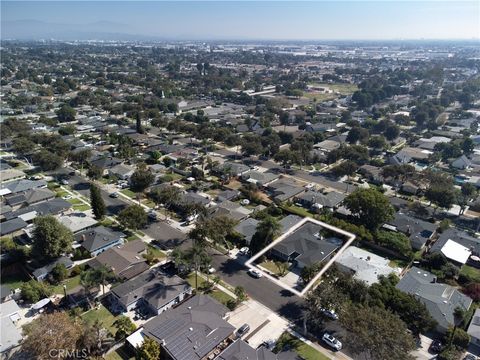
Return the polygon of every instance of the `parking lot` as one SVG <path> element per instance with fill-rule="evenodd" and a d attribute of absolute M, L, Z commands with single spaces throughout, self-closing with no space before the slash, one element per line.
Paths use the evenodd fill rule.
<path fill-rule="evenodd" d="M 276 341 L 280 336 L 288 327 L 288 322 L 261 304 L 253 300 L 248 300 L 237 308 L 237 309 L 230 313 L 229 323 L 238 328 L 245 324 L 250 325 L 250 330 L 241 338 L 248 342 L 252 347 L 256 348 L 264 342 Z"/>

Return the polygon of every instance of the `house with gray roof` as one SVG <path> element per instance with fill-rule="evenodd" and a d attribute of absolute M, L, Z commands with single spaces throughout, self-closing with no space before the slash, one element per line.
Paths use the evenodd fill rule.
<path fill-rule="evenodd" d="M 156 315 L 160 314 L 166 310 L 180 303 L 184 300 L 191 294 L 193 290 L 187 282 L 176 275 L 170 276 L 157 269 L 153 269 L 137 276 L 111 289 L 112 300 L 118 309 L 122 311 L 129 311 L 139 306 L 144 306 Z"/>
<path fill-rule="evenodd" d="M 466 311 L 469 309 L 472 303 L 472 299 L 460 292 L 454 287 L 449 285 L 437 282 L 436 276 L 431 273 L 416 267 L 412 267 L 399 282 L 396 286 L 399 290 L 414 296 L 424 304 L 432 317 L 437 321 L 437 332 L 445 333 L 449 327 L 454 326 L 454 310 L 459 307 Z"/>
<path fill-rule="evenodd" d="M 451 165 L 454 169 L 464 170 L 471 167 L 472 166 L 472 162 L 464 155 L 462 155 L 450 163 Z"/>
<path fill-rule="evenodd" d="M 142 331 L 144 335 L 157 341 L 161 347 L 166 359 L 179 360 L 196 360 L 213 359 L 233 342 L 235 328 L 225 320 L 229 309 L 207 295 L 196 295 L 177 307 L 164 312 L 146 323 Z"/>
<path fill-rule="evenodd" d="M 55 199 L 56 193 L 52 191 L 47 188 L 36 188 L 20 193 L 16 193 L 5 197 L 6 202 L 11 206 L 15 207 L 27 205 L 28 206 L 36 204 L 40 202 Z"/>
<path fill-rule="evenodd" d="M 270 249 L 269 255 L 285 262 L 289 262 L 300 269 L 306 266 L 317 264 L 327 259 L 339 248 L 343 245 L 343 241 L 335 237 L 325 237 L 323 234 L 323 227 L 311 221 L 307 221 Z"/>
<path fill-rule="evenodd" d="M 247 208 L 236 203 L 231 201 L 225 200 L 215 206 L 210 208 L 209 211 L 210 216 L 227 216 L 235 220 L 240 221 L 248 217 L 253 211 L 253 210 Z"/>
<path fill-rule="evenodd" d="M 21 208 L 15 211 L 12 211 L 6 214 L 5 215 L 5 219 L 8 220 L 19 218 L 27 222 L 31 221 L 38 216 L 52 215 L 56 215 L 64 212 L 68 210 L 72 207 L 71 203 L 63 199 L 59 198 L 55 198 L 51 200 L 39 203 L 26 207 Z"/>
<path fill-rule="evenodd" d="M 280 230 L 282 234 L 286 232 L 295 225 L 303 219 L 303 218 L 297 215 L 296 215 L 291 214 L 286 216 L 279 221 L 280 229 Z"/>
<path fill-rule="evenodd" d="M 14 194 L 27 191 L 32 189 L 39 188 L 43 188 L 47 187 L 47 182 L 43 180 L 33 180 L 22 179 L 0 184 L 0 195 Z"/>
<path fill-rule="evenodd" d="M 279 179 L 279 180 L 269 183 L 267 189 L 271 197 L 275 200 L 280 202 L 289 200 L 303 192 L 304 192 L 304 188 L 298 184 L 293 181 L 286 179 Z"/>
<path fill-rule="evenodd" d="M 422 249 L 426 244 L 429 241 L 433 238 L 436 233 L 437 228 L 436 224 L 418 219 L 410 216 L 401 212 L 396 212 L 393 219 L 384 224 L 383 227 L 389 230 L 402 233 L 409 237 L 412 248 L 416 250 Z"/>
<path fill-rule="evenodd" d="M 244 340 L 239 339 L 233 343 L 220 354 L 216 359 L 221 360 L 286 360 L 285 356 L 278 355 L 269 350 L 265 347 L 261 346 L 255 349 L 248 344 Z M 291 359 L 300 359 L 296 357 L 290 358 Z"/>
<path fill-rule="evenodd" d="M 93 268 L 98 268 L 105 267 L 109 269 L 118 277 L 123 280 L 127 280 L 136 276 L 149 269 L 146 259 L 142 255 L 146 253 L 146 246 L 144 242 L 140 240 L 134 240 L 118 246 L 113 247 L 101 253 L 94 258 L 88 261 L 87 265 Z"/>
<path fill-rule="evenodd" d="M 324 209 L 334 210 L 342 203 L 346 196 L 345 194 L 340 193 L 333 191 L 325 194 L 321 192 L 313 190 L 307 190 L 295 196 L 295 200 L 301 204 L 305 207 L 315 209 L 317 210 Z"/>
<path fill-rule="evenodd" d="M 72 268 L 74 264 L 72 260 L 65 256 L 63 256 L 55 260 L 40 268 L 35 269 L 32 273 L 32 274 L 37 281 L 41 281 L 45 280 L 50 273 L 57 265 L 62 264 L 68 269 Z"/>
<path fill-rule="evenodd" d="M 235 226 L 234 230 L 239 234 L 240 234 L 245 241 L 247 245 L 250 244 L 251 240 L 253 236 L 256 232 L 256 228 L 259 222 L 259 221 L 253 218 L 247 218 Z"/>
<path fill-rule="evenodd" d="M 29 224 L 22 219 L 20 218 L 14 218 L 1 223 L 0 228 L 0 236 L 8 235 L 14 233 L 27 227 L 28 225 Z"/>
<path fill-rule="evenodd" d="M 454 228 L 449 228 L 440 234 L 439 238 L 435 242 L 431 247 L 430 252 L 441 252 L 444 247 L 449 240 L 452 240 L 457 243 L 467 248 L 471 251 L 472 255 L 480 256 L 480 238 L 472 236 L 465 232 L 461 230 Z"/>
<path fill-rule="evenodd" d="M 250 182 L 248 183 L 253 183 L 259 186 L 265 186 L 279 178 L 279 176 L 280 175 L 269 172 L 261 172 L 254 170 L 249 170 L 241 175 L 243 181 Z"/>
<path fill-rule="evenodd" d="M 74 234 L 81 231 L 94 227 L 97 223 L 95 219 L 89 216 L 84 213 L 78 212 L 80 213 L 74 213 L 58 217 L 59 222 L 68 228 Z"/>
<path fill-rule="evenodd" d="M 225 162 L 222 164 L 217 166 L 214 171 L 217 173 L 228 173 L 232 176 L 234 177 L 238 177 L 242 176 L 246 172 L 250 171 L 250 167 L 241 163 L 231 162 Z"/>
<path fill-rule="evenodd" d="M 122 232 L 112 230 L 103 226 L 99 226 L 94 228 L 83 231 L 78 233 L 74 236 L 74 240 L 90 253 L 92 257 L 96 256 L 102 252 L 111 248 L 115 246 L 123 244 L 126 235 Z"/>
<path fill-rule="evenodd" d="M 108 168 L 108 172 L 109 176 L 113 176 L 119 179 L 124 180 L 128 180 L 132 175 L 135 171 L 135 167 L 123 164 L 118 164 L 109 169 Z"/>

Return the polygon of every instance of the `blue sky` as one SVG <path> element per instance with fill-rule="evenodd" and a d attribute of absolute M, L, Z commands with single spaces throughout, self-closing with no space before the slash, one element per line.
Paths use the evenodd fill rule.
<path fill-rule="evenodd" d="M 469 39 L 480 37 L 480 2 L 444 1 L 385 1 L 310 1 L 306 2 L 290 1 L 214 1 L 210 2 L 198 1 L 148 1 L 144 2 L 120 1 L 1 1 L 1 19 L 4 26 L 8 26 L 9 21 L 32 20 L 54 23 L 81 25 L 100 22 L 96 28 L 100 26 L 106 31 L 174 38 L 265 39 L 302 39 L 306 40 L 339 39 Z"/>

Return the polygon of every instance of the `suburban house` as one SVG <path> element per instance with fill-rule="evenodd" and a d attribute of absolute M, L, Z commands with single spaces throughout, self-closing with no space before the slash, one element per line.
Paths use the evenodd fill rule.
<path fill-rule="evenodd" d="M 135 171 L 135 168 L 131 166 L 123 164 L 118 164 L 109 169 L 108 170 L 108 175 L 114 177 L 115 177 L 121 180 L 128 180 Z"/>
<path fill-rule="evenodd" d="M 253 218 L 247 218 L 236 225 L 234 229 L 245 241 L 247 245 L 249 245 L 253 236 L 256 232 L 256 228 L 259 222 L 259 221 Z"/>
<path fill-rule="evenodd" d="M 1 329 L 0 336 L 0 354 L 2 354 L 2 359 L 8 351 L 18 346 L 23 338 L 21 330 L 15 325 L 21 318 L 20 313 L 20 309 L 16 302 L 12 299 L 0 304 L 0 325 Z"/>
<path fill-rule="evenodd" d="M 274 200 L 280 202 L 288 200 L 296 196 L 304 191 L 304 188 L 298 184 L 290 180 L 284 179 L 280 179 L 276 181 L 269 184 L 267 188 L 268 192 L 272 196 Z"/>
<path fill-rule="evenodd" d="M 41 281 L 45 280 L 50 273 L 58 264 L 62 264 L 68 269 L 72 268 L 74 264 L 72 260 L 67 257 L 63 256 L 59 258 L 40 268 L 35 269 L 32 273 L 32 274 L 37 281 Z"/>
<path fill-rule="evenodd" d="M 225 320 L 229 309 L 207 295 L 196 295 L 177 307 L 164 312 L 147 322 L 141 331 L 142 335 L 153 339 L 160 344 L 162 351 L 161 359 L 178 360 L 201 360 L 214 359 L 233 342 L 235 328 Z"/>
<path fill-rule="evenodd" d="M 329 258 L 336 250 L 342 246 L 343 242 L 341 239 L 334 237 L 325 237 L 322 233 L 323 227 L 311 221 L 307 221 L 302 225 L 289 234 L 281 241 L 270 249 L 270 256 L 277 258 L 282 261 L 290 262 L 296 267 L 301 268 L 319 263 Z"/>
<path fill-rule="evenodd" d="M 230 176 L 235 177 L 239 177 L 246 173 L 246 172 L 250 171 L 250 167 L 246 165 L 240 163 L 230 162 L 225 162 L 222 164 L 217 166 L 214 170 L 217 174 L 219 173 L 224 174 L 222 173 L 230 174 Z"/>
<path fill-rule="evenodd" d="M 235 220 L 240 221 L 244 219 L 250 215 L 253 211 L 253 210 L 246 208 L 242 206 L 237 203 L 230 201 L 226 200 L 213 207 L 209 209 L 209 214 L 214 217 L 222 215 L 227 216 Z"/>
<path fill-rule="evenodd" d="M 92 257 L 96 256 L 102 252 L 111 248 L 115 246 L 123 244 L 124 240 L 126 236 L 124 233 L 107 228 L 103 226 L 99 226 L 94 228 L 85 230 L 76 234 L 73 239 L 82 246 L 86 250 L 90 253 Z"/>
<path fill-rule="evenodd" d="M 364 282 L 368 285 L 371 285 L 378 282 L 378 276 L 387 276 L 392 273 L 399 275 L 401 269 L 389 266 L 390 260 L 354 246 L 350 246 L 338 257 L 335 263 L 338 269 L 346 273 L 352 274 L 355 278 Z"/>
<path fill-rule="evenodd" d="M 23 192 L 37 188 L 47 188 L 47 182 L 43 180 L 35 180 L 19 179 L 21 180 L 16 180 L 6 183 L 2 183 L 0 186 L 0 197 L 9 194 L 14 194 L 18 193 Z"/>
<path fill-rule="evenodd" d="M 431 253 L 437 252 L 441 252 L 449 241 L 450 240 L 468 249 L 471 253 L 471 255 L 480 256 L 480 239 L 474 237 L 463 231 L 453 228 L 449 228 L 440 234 L 439 238 L 435 242 L 432 246 L 430 250 Z M 442 253 L 446 253 L 444 249 Z"/>
<path fill-rule="evenodd" d="M 36 189 L 31 189 L 21 193 L 16 193 L 9 196 L 5 196 L 6 203 L 14 209 L 17 209 L 22 206 L 29 206 L 43 201 L 47 201 L 56 197 L 56 193 L 52 191 L 47 188 L 34 188 Z"/>
<path fill-rule="evenodd" d="M 399 290 L 413 295 L 423 303 L 424 303 L 432 317 L 437 321 L 437 332 L 445 333 L 449 327 L 454 325 L 454 312 L 457 307 L 468 310 L 472 303 L 472 299 L 460 292 L 455 287 L 442 283 L 438 283 L 435 275 L 416 267 L 412 267 L 399 282 L 396 286 Z"/>
<path fill-rule="evenodd" d="M 423 249 L 427 242 L 431 240 L 435 234 L 438 226 L 429 222 L 414 218 L 401 212 L 397 212 L 392 220 L 383 225 L 383 228 L 393 231 L 405 234 L 410 240 L 411 245 L 414 250 L 418 250 Z"/>
<path fill-rule="evenodd" d="M 191 294 L 193 290 L 186 281 L 175 275 L 169 276 L 159 270 L 153 270 L 143 273 L 111 289 L 111 297 L 114 304 L 123 312 L 132 310 L 138 306 L 144 306 L 149 309 L 152 313 L 157 315 L 174 306 L 180 303 L 184 300 Z"/>
<path fill-rule="evenodd" d="M 81 231 L 94 227 L 97 223 L 95 219 L 83 213 L 74 213 L 66 215 L 58 216 L 58 221 L 69 229 L 74 234 Z"/>
<path fill-rule="evenodd" d="M 477 308 L 473 316 L 469 326 L 467 330 L 468 335 L 470 335 L 471 340 L 471 343 L 477 346 L 480 346 L 480 309 Z"/>
<path fill-rule="evenodd" d="M 340 193 L 333 191 L 326 194 L 318 191 L 312 190 L 307 190 L 295 196 L 295 201 L 299 203 L 303 206 L 309 208 L 317 210 L 324 209 L 334 210 L 342 203 L 346 196 L 345 194 Z"/>
<path fill-rule="evenodd" d="M 243 181 L 255 184 L 259 186 L 265 186 L 279 178 L 279 175 L 269 172 L 261 172 L 254 170 L 249 170 L 241 175 L 241 177 Z"/>
<path fill-rule="evenodd" d="M 461 155 L 461 156 L 454 160 L 451 164 L 452 167 L 459 170 L 464 170 L 469 168 L 472 166 L 472 162 L 464 155 Z"/>
<path fill-rule="evenodd" d="M 113 247 L 99 254 L 99 255 L 87 262 L 87 265 L 93 268 L 105 267 L 111 270 L 115 275 L 121 279 L 126 280 L 130 279 L 149 269 L 149 267 L 143 255 L 146 251 L 146 246 L 144 242 L 140 240 L 135 240 L 130 242 L 126 242 L 125 244 Z"/>
<path fill-rule="evenodd" d="M 7 182 L 9 181 L 22 179 L 26 176 L 24 172 L 20 170 L 19 170 L 11 168 L 8 169 L 0 170 L 0 178 L 2 182 Z"/>
<path fill-rule="evenodd" d="M 2 236 L 12 234 L 25 228 L 29 225 L 24 220 L 20 218 L 15 218 L 2 222 L 0 228 L 0 236 Z"/>
<path fill-rule="evenodd" d="M 38 216 L 53 215 L 61 214 L 68 210 L 72 207 L 71 203 L 63 199 L 59 198 L 54 198 L 53 200 L 47 201 L 42 202 L 29 206 L 18 209 L 4 214 L 5 219 L 8 220 L 19 218 L 27 222 L 30 222 Z"/>

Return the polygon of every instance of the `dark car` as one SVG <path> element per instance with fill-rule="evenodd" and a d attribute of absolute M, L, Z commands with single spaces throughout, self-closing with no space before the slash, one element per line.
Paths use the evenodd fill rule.
<path fill-rule="evenodd" d="M 429 352 L 436 354 L 441 352 L 442 350 L 443 345 L 442 345 L 441 341 L 437 340 L 434 340 L 430 346 L 429 348 Z"/>
<path fill-rule="evenodd" d="M 471 354 L 467 354 L 464 358 L 463 360 L 477 360 L 477 357 L 475 355 Z"/>
<path fill-rule="evenodd" d="M 247 333 L 250 329 L 250 326 L 247 324 L 245 324 L 241 326 L 237 331 L 237 335 L 240 337 Z"/>

